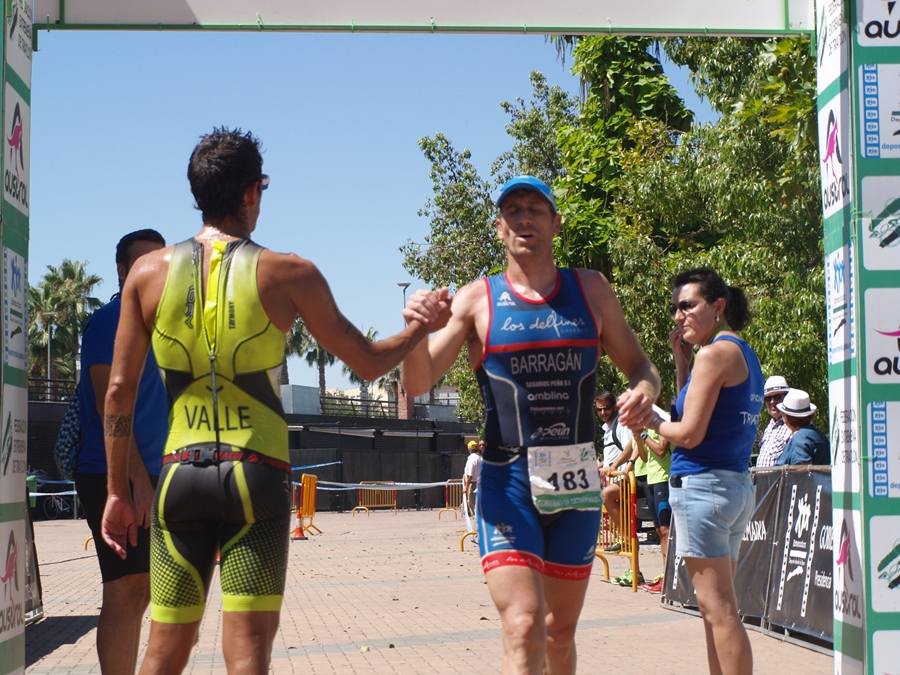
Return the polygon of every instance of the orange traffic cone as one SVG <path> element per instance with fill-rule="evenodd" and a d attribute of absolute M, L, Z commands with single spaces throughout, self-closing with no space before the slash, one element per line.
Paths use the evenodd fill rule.
<path fill-rule="evenodd" d="M 305 534 L 303 528 L 303 518 L 300 510 L 297 510 L 297 520 L 296 527 L 293 532 L 291 538 L 293 540 L 307 540 L 308 538 Z"/>

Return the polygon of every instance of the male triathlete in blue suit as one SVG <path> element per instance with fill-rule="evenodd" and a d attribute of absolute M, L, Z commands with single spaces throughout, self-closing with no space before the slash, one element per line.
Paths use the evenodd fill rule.
<path fill-rule="evenodd" d="M 619 424 L 640 430 L 653 416 L 652 404 L 659 392 L 659 377 L 627 323 L 608 281 L 597 271 L 560 269 L 554 265 L 552 247 L 561 223 L 551 189 L 536 177 L 518 176 L 505 184 L 498 198 L 497 234 L 507 247 L 508 272 L 467 285 L 452 299 L 452 319 L 428 342 L 421 342 L 403 362 L 402 383 L 410 397 L 425 393 L 452 364 L 465 344 L 485 401 L 485 447 L 477 508 L 480 547 L 487 583 L 502 620 L 504 655 L 503 673 L 576 673 L 575 630 L 586 592 L 599 526 L 600 490 L 593 444 L 593 404 L 597 360 L 604 350 L 629 379 L 629 387 L 619 400 Z M 448 300 L 448 290 L 415 292 L 404 313 L 408 321 L 428 314 Z"/>

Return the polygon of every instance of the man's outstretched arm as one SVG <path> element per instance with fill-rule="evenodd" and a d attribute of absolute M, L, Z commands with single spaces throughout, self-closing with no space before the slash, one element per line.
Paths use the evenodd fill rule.
<path fill-rule="evenodd" d="M 317 268 L 311 262 L 292 255 L 283 257 L 282 268 L 287 274 L 282 286 L 290 295 L 294 310 L 301 315 L 310 334 L 327 350 L 339 358 L 355 372 L 367 381 L 373 381 L 397 366 L 416 344 L 429 334 L 445 325 L 450 316 L 449 295 L 445 288 L 436 302 L 423 307 L 406 328 L 397 334 L 376 342 L 369 341 L 339 310 L 327 282 Z"/>

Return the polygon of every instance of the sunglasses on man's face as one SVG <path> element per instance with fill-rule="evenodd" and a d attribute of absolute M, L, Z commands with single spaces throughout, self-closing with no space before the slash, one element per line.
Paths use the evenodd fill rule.
<path fill-rule="evenodd" d="M 771 402 L 777 403 L 783 401 L 784 397 L 784 394 L 774 394 L 776 395 L 765 396 L 763 401 L 767 404 Z"/>
<path fill-rule="evenodd" d="M 597 406 L 597 410 L 600 412 L 603 412 L 611 410 L 611 406 Z"/>

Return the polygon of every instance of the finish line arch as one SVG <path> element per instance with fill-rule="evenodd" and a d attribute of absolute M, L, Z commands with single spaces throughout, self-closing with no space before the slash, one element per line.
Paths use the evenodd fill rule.
<path fill-rule="evenodd" d="M 439 0 L 425 7 L 412 0 L 388 0 L 375 6 L 354 0 L 341 0 L 328 4 L 259 0 L 252 6 L 232 0 L 162 0 L 150 3 L 127 0 L 7 0 L 2 81 L 3 152 L 0 159 L 4 180 L 0 219 L 4 263 L 3 300 L 4 350 L 0 424 L 5 430 L 0 453 L 25 460 L 27 405 L 27 268 L 29 233 L 31 62 L 41 32 L 69 30 L 272 31 L 453 33 L 517 33 L 748 36 L 816 35 L 825 250 L 831 430 L 835 456 L 832 474 L 834 510 L 835 673 L 900 672 L 900 598 L 900 589 L 890 589 L 893 540 L 900 535 L 900 433 L 900 381 L 897 302 L 900 297 L 900 257 L 891 254 L 900 235 L 900 140 L 900 62 L 900 10 L 889 0 L 776 0 L 724 3 L 711 0 L 647 1 L 643 3 L 573 0 L 551 8 L 546 3 L 493 0 L 488 4 Z M 0 541 L 24 541 L 25 484 L 14 462 L 0 474 Z M 0 675 L 24 668 L 24 626 L 12 626 L 0 635 Z M 14 611 L 26 589 L 13 587 Z M 20 569 L 24 569 L 24 545 L 19 547 Z"/>

